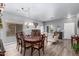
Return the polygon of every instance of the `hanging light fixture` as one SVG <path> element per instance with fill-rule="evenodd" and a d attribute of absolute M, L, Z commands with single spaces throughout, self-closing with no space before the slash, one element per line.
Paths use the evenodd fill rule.
<path fill-rule="evenodd" d="M 31 17 L 30 10 L 32 9 L 28 8 L 20 8 L 20 12 L 22 12 L 22 14 L 23 14 L 27 17 L 31 19 L 33 19 Z M 27 27 L 31 26 L 35 26 L 36 29 L 38 25 L 38 23 L 36 22 L 29 22 L 31 23 L 25 22 L 25 24 Z"/>

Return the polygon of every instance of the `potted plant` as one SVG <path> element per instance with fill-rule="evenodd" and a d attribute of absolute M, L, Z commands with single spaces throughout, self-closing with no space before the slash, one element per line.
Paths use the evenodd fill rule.
<path fill-rule="evenodd" d="M 79 43 L 77 44 L 73 44 L 72 47 L 77 53 L 79 50 Z"/>

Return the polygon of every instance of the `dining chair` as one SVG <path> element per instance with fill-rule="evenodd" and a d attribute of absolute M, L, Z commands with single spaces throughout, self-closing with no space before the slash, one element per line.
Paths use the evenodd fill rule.
<path fill-rule="evenodd" d="M 59 41 L 59 33 L 57 32 L 55 32 L 53 36 L 52 43 L 55 44 Z"/>
<path fill-rule="evenodd" d="M 17 32 L 16 34 L 17 44 L 18 52 L 21 45 L 20 33 L 21 32 Z"/>
<path fill-rule="evenodd" d="M 23 53 L 25 54 L 23 54 L 25 57 L 26 49 L 27 49 L 31 48 L 31 44 L 27 42 L 25 42 L 25 36 L 29 37 L 27 36 L 29 35 L 24 35 L 22 31 L 20 35 L 22 44 L 21 45 L 21 53 L 23 48 L 24 48 L 24 52 Z"/>
<path fill-rule="evenodd" d="M 31 55 L 33 55 L 34 50 L 37 50 L 39 54 L 40 57 L 40 49 L 42 49 L 44 55 L 44 43 L 45 37 L 41 36 L 40 39 L 40 41 L 39 41 L 34 44 L 33 44 L 31 52 Z"/>
<path fill-rule="evenodd" d="M 33 37 L 38 36 L 42 35 L 41 34 L 40 30 L 37 29 L 33 29 L 31 33 L 32 38 Z"/>

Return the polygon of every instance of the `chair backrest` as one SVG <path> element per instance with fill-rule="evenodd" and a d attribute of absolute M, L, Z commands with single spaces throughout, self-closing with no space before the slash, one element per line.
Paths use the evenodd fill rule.
<path fill-rule="evenodd" d="M 20 39 L 20 32 L 17 32 L 16 35 L 17 43 Z"/>
<path fill-rule="evenodd" d="M 23 32 L 17 32 L 16 35 L 17 43 L 21 43 L 22 44 L 24 39 L 24 35 Z"/>
<path fill-rule="evenodd" d="M 58 32 L 54 32 L 54 36 L 52 37 L 59 38 L 59 33 Z"/>
<path fill-rule="evenodd" d="M 24 42 L 25 36 L 23 32 L 20 32 L 20 37 L 22 46 L 24 46 Z"/>
<path fill-rule="evenodd" d="M 20 36 L 24 37 L 24 33 L 22 32 L 20 32 Z"/>
<path fill-rule="evenodd" d="M 34 29 L 35 30 L 32 30 L 31 34 L 32 38 L 34 36 L 40 36 L 41 34 L 40 30 L 36 29 Z"/>
<path fill-rule="evenodd" d="M 44 33 L 42 36 L 42 46 L 44 46 L 44 42 L 46 38 L 46 35 Z"/>

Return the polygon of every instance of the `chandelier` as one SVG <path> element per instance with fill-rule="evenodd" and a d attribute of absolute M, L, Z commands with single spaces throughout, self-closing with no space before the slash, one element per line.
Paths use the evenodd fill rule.
<path fill-rule="evenodd" d="M 27 18 L 28 16 L 31 20 L 32 18 L 31 17 L 30 10 L 32 9 L 28 8 L 21 8 L 20 11 L 21 12 L 25 14 Z M 33 27 L 37 28 L 38 24 L 37 22 L 32 22 L 28 23 L 30 22 L 25 22 L 25 24 L 27 27 L 28 29 L 30 25 L 31 26 L 35 26 Z"/>

